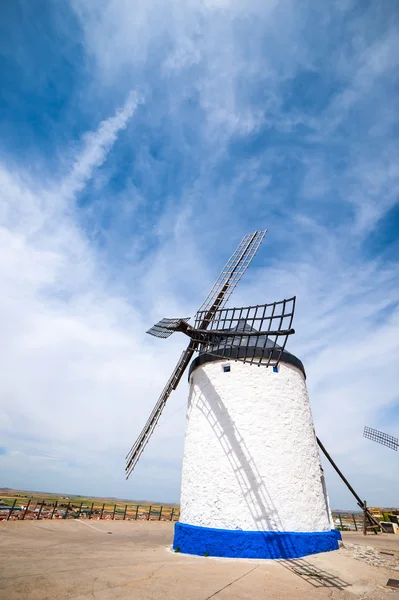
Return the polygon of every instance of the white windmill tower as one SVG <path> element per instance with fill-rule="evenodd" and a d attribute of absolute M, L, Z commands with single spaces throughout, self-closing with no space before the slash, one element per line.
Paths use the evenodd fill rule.
<path fill-rule="evenodd" d="M 160 417 L 163 408 L 172 390 L 176 388 L 195 351 L 199 355 L 192 361 L 189 372 L 190 389 L 182 477 L 180 522 L 175 525 L 174 547 L 184 553 L 225 557 L 290 558 L 337 549 L 340 532 L 332 530 L 332 523 L 305 381 L 305 371 L 301 361 L 285 350 L 287 337 L 295 332 L 292 327 L 296 298 L 259 306 L 236 308 L 224 308 L 233 290 L 252 260 L 266 233 L 258 231 L 245 237 L 223 269 L 209 295 L 196 315 L 194 327 L 188 326 L 188 319 L 163 319 L 147 332 L 163 339 L 180 330 L 191 338 L 138 439 L 127 456 L 127 478 L 137 463 Z"/>

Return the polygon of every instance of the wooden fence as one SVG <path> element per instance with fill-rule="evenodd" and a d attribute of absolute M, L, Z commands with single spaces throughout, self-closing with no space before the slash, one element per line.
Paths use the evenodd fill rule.
<path fill-rule="evenodd" d="M 344 512 L 333 512 L 332 515 L 334 524 L 336 529 L 343 531 L 363 531 L 363 512 L 356 513 Z"/>
<path fill-rule="evenodd" d="M 162 505 L 110 503 L 106 502 L 90 502 L 84 501 L 80 503 L 65 500 L 25 498 L 10 498 L 8 506 L 0 504 L 0 520 L 28 520 L 51 519 L 81 519 L 104 520 L 178 521 L 180 516 L 180 508 L 176 506 Z M 332 514 L 335 528 L 344 531 L 363 531 L 363 516 L 361 512 L 356 513 L 348 512 L 334 512 Z M 390 520 L 382 513 L 377 515 L 383 520 Z M 371 512 L 377 512 L 374 508 Z"/>
<path fill-rule="evenodd" d="M 335 528 L 344 531 L 358 531 L 363 532 L 364 520 L 363 512 L 358 512 L 354 513 L 350 512 L 343 512 L 333 511 L 332 514 Z M 399 516 L 399 510 L 395 509 L 383 509 L 368 507 L 371 514 L 377 522 L 383 521 L 388 522 L 393 522 L 397 523 Z"/>
<path fill-rule="evenodd" d="M 30 498 L 26 500 L 15 500 L 8 506 L 0 505 L 0 520 L 69 519 L 117 520 L 178 521 L 180 514 L 179 507 L 162 505 L 132 504 L 113 504 L 105 502 L 79 503 L 62 500 L 56 501 Z"/>

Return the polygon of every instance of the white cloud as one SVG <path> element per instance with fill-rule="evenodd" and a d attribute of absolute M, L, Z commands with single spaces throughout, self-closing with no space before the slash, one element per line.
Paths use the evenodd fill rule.
<path fill-rule="evenodd" d="M 200 0 L 156 2 L 137 1 L 133 4 L 124 0 L 94 3 L 83 0 L 73 0 L 72 4 L 82 26 L 87 51 L 95 60 L 98 81 L 108 86 L 129 77 L 134 79 L 148 61 L 159 59 L 162 77 L 184 77 L 180 85 L 172 85 L 170 92 L 164 99 L 166 111 L 172 112 L 189 96 L 197 97 L 206 117 L 204 123 L 205 133 L 212 138 L 226 134 L 238 133 L 245 134 L 257 129 L 265 119 L 265 111 L 274 110 L 280 99 L 275 96 L 276 83 L 294 73 L 299 68 L 312 63 L 311 55 L 299 40 L 297 17 L 290 0 L 284 2 L 251 0 L 245 4 L 229 0 L 204 2 Z M 262 108 L 251 107 L 244 91 L 260 81 L 263 85 L 264 95 Z M 253 40 L 243 46 L 236 43 L 240 34 Z M 184 75 L 194 75 L 194 82 L 187 88 Z M 151 81 L 145 80 L 142 86 L 151 88 Z"/>
<path fill-rule="evenodd" d="M 61 185 L 60 192 L 61 196 L 67 199 L 73 198 L 77 193 L 83 190 L 88 180 L 92 177 L 94 169 L 100 167 L 106 159 L 108 153 L 112 146 L 115 142 L 121 130 L 125 129 L 136 108 L 141 101 L 135 92 L 130 92 L 123 107 L 117 111 L 115 115 L 103 121 L 95 132 L 87 133 L 83 141 L 83 149 L 76 157 L 69 174 L 65 178 Z"/>
<path fill-rule="evenodd" d="M 36 456 L 39 450 L 44 458 L 50 453 L 66 468 L 68 461 L 77 461 L 89 471 L 85 476 L 86 482 L 100 480 L 101 469 L 106 467 L 108 450 L 118 455 L 117 461 L 112 463 L 113 477 L 120 481 L 123 470 L 124 453 L 143 424 L 142 406 L 148 396 L 153 396 L 153 385 L 162 390 L 164 379 L 174 364 L 173 347 L 177 359 L 179 352 L 175 344 L 154 351 L 151 343 L 142 341 L 148 325 L 129 301 L 109 288 L 107 274 L 103 272 L 84 233 L 78 226 L 74 204 L 75 196 L 104 161 L 118 133 L 133 113 L 134 101 L 129 99 L 122 110 L 101 124 L 96 132 L 87 135 L 71 169 L 60 182 L 54 180 L 47 186 L 1 164 L 0 169 L 2 218 L 0 231 L 2 292 L 0 301 L 3 338 L 1 357 L 4 375 L 1 398 L 1 419 L 4 443 L 10 451 L 2 458 L 3 476 L 25 478 L 28 486 L 37 487 L 36 478 L 39 471 L 48 488 L 53 477 L 56 486 L 63 486 L 61 467 L 43 465 Z M 48 468 L 53 472 L 46 480 Z M 65 482 L 71 470 L 68 466 Z"/>

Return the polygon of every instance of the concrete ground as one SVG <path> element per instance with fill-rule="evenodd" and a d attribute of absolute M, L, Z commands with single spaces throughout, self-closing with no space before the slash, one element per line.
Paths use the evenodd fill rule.
<path fill-rule="evenodd" d="M 360 532 L 348 532 L 342 532 L 343 540 L 351 544 L 370 545 L 384 551 L 399 553 L 399 535 L 383 534 L 376 535 L 373 533 L 368 533 L 366 537 Z"/>
<path fill-rule="evenodd" d="M 349 550 L 341 550 L 288 561 L 274 561 L 219 559 L 191 556 L 172 552 L 170 548 L 174 524 L 163 522 L 89 521 L 82 520 L 0 522 L 0 599 L 5 600 L 118 600 L 126 599 L 141 600 L 216 600 L 290 599 L 309 600 L 326 598 L 352 600 L 357 598 L 375 600 L 385 599 L 399 600 L 399 591 L 385 586 L 389 578 L 399 579 L 399 572 L 393 567 L 371 565 L 352 557 Z M 362 544 L 364 551 L 371 552 L 364 545 L 377 544 L 378 553 L 386 550 L 391 554 L 383 556 L 399 567 L 399 536 L 364 536 L 348 533 L 345 537 L 351 546 Z"/>

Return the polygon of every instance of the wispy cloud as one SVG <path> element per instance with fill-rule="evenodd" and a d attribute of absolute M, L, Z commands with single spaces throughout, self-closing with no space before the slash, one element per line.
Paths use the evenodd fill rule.
<path fill-rule="evenodd" d="M 86 134 L 84 138 L 81 151 L 75 156 L 71 170 L 61 183 L 60 192 L 63 197 L 70 198 L 83 190 L 88 180 L 90 180 L 95 169 L 99 168 L 105 161 L 109 152 L 116 140 L 121 130 L 125 129 L 130 119 L 134 113 L 139 101 L 136 93 L 130 92 L 123 107 L 117 111 L 115 115 L 101 122 L 97 130 Z"/>

